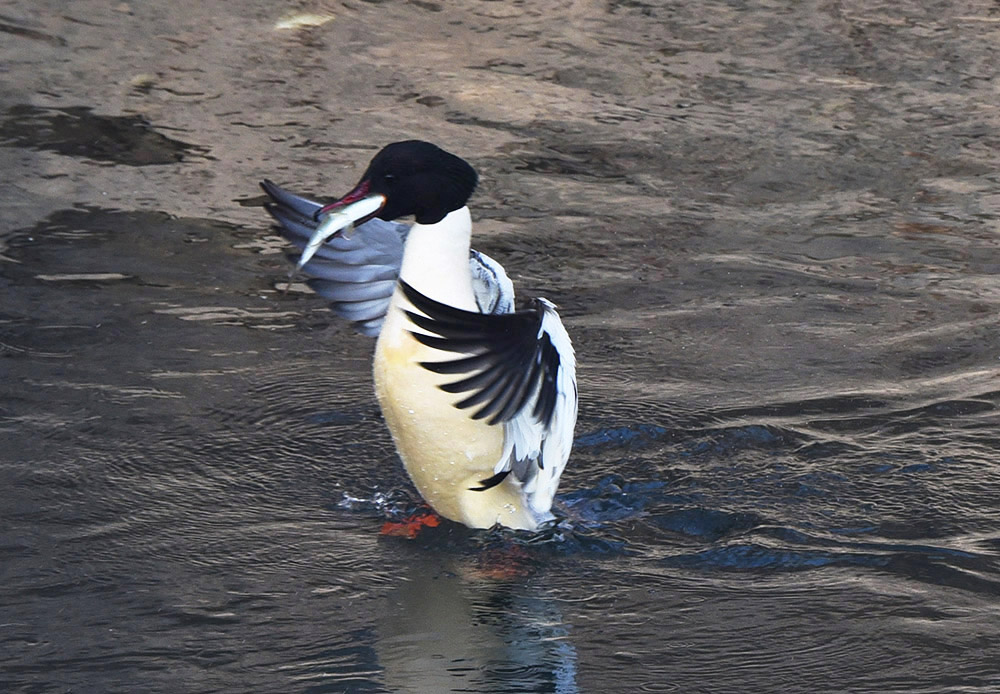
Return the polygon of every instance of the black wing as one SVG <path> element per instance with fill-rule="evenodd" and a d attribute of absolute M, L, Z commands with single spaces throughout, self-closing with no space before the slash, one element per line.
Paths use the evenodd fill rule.
<path fill-rule="evenodd" d="M 482 406 L 471 415 L 475 419 L 489 418 L 490 425 L 511 420 L 534 403 L 532 414 L 546 429 L 551 424 L 558 394 L 556 378 L 560 367 L 560 356 L 549 335 L 542 327 L 546 308 L 541 301 L 535 300 L 529 308 L 506 314 L 483 314 L 460 309 L 432 300 L 401 280 L 399 284 L 405 296 L 423 315 L 406 310 L 410 321 L 434 335 L 410 331 L 417 340 L 432 348 L 471 355 L 445 361 L 420 363 L 423 367 L 440 374 L 471 374 L 464 378 L 441 386 L 447 393 L 472 393 L 454 406 L 461 408 Z"/>

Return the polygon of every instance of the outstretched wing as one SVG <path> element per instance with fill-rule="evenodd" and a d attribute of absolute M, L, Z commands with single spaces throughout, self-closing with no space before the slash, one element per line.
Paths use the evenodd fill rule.
<path fill-rule="evenodd" d="M 401 266 L 405 238 L 409 225 L 374 219 L 358 226 L 353 232 L 336 236 L 324 243 L 303 269 L 311 278 L 306 282 L 319 295 L 331 301 L 331 310 L 353 323 L 358 332 L 375 337 L 381 328 Z M 264 206 L 279 224 L 281 234 L 301 250 L 305 248 L 319 223 L 314 216 L 321 207 L 321 203 L 293 194 L 267 180 L 260 185 L 272 200 Z"/>
<path fill-rule="evenodd" d="M 440 374 L 453 374 L 461 378 L 441 386 L 445 391 L 466 396 L 454 406 L 472 410 L 470 417 L 505 426 L 505 448 L 492 477 L 482 482 L 482 489 L 498 484 L 511 472 L 520 481 L 533 510 L 540 514 L 548 513 L 561 475 L 569 456 L 577 413 L 577 394 L 574 351 L 553 304 L 544 299 L 535 299 L 527 309 L 500 314 L 489 314 L 466 311 L 432 300 L 401 280 L 399 284 L 405 296 L 419 312 L 407 311 L 407 316 L 417 326 L 428 333 L 412 331 L 417 340 L 431 348 L 463 354 L 453 360 L 421 363 L 423 367 Z"/>
<path fill-rule="evenodd" d="M 333 312 L 352 322 L 358 331 L 371 337 L 378 336 L 400 272 L 404 245 L 410 226 L 406 224 L 372 219 L 347 234 L 338 234 L 323 244 L 302 269 L 311 278 L 306 282 L 316 293 L 330 301 Z M 260 185 L 271 200 L 264 206 L 278 223 L 280 233 L 301 251 L 305 248 L 320 222 L 314 217 L 322 207 L 322 203 L 294 194 L 265 179 Z M 470 263 L 474 290 L 480 310 L 486 313 L 508 312 L 513 304 L 513 287 L 500 264 L 480 252 L 471 250 Z"/>

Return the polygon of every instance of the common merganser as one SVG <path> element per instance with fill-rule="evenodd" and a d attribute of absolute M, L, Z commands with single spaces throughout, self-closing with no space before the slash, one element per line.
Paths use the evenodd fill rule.
<path fill-rule="evenodd" d="M 327 205 L 291 193 L 266 180 L 260 185 L 272 200 L 265 207 L 279 223 L 282 235 L 303 251 L 298 264 L 310 276 L 309 287 L 332 302 L 332 308 L 364 334 L 377 337 L 373 367 L 376 396 L 404 466 L 420 494 L 439 515 L 477 529 L 499 525 L 532 531 L 551 519 L 553 498 L 570 453 L 578 403 L 574 350 L 553 304 L 542 297 L 515 311 L 512 283 L 498 262 L 470 248 L 471 216 L 466 204 L 477 183 L 477 172 L 464 160 L 425 141 L 405 141 L 387 145 L 371 161 L 359 183 L 342 199 Z M 410 215 L 416 217 L 413 225 L 392 221 Z"/>

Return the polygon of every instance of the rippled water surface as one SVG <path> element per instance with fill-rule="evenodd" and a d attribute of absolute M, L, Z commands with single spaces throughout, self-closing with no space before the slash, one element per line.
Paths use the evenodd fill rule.
<path fill-rule="evenodd" d="M 495 2 L 120 3 L 11 0 L 0 9 L 0 440 L 0 690 L 12 692 L 994 692 L 1000 689 L 1000 251 L 997 84 L 1000 8 L 993 2 Z M 343 194 L 381 144 L 405 138 L 431 139 L 471 160 L 483 177 L 473 202 L 477 247 L 502 260 L 523 296 L 543 294 L 558 303 L 579 351 L 581 414 L 574 454 L 560 490 L 560 524 L 537 536 L 440 526 L 413 540 L 379 535 L 382 522 L 413 510 L 416 500 L 380 419 L 370 387 L 370 340 L 353 334 L 306 291 L 279 292 L 288 264 L 259 204 L 256 181 L 265 176 L 304 192 Z"/>

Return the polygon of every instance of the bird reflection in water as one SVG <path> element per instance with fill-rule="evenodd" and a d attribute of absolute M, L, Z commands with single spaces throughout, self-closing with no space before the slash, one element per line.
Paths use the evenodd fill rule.
<path fill-rule="evenodd" d="M 487 548 L 475 558 L 442 557 L 439 561 L 423 552 L 420 561 L 409 564 L 415 568 L 387 595 L 388 606 L 377 626 L 379 636 L 376 649 L 387 689 L 396 692 L 528 692 L 566 694 L 579 692 L 576 681 L 577 655 L 557 602 L 545 594 L 527 557 L 519 556 L 515 548 Z"/>

